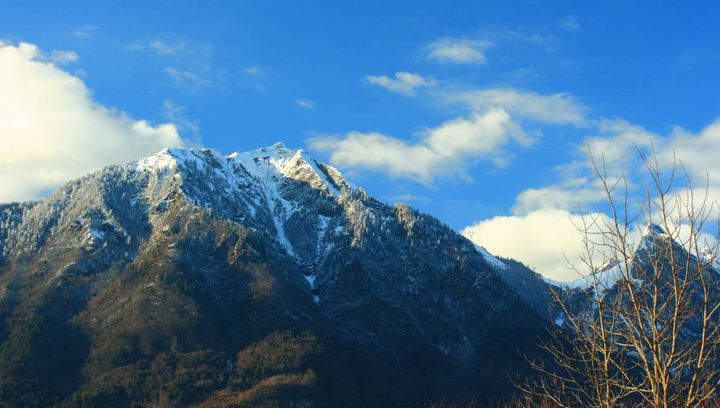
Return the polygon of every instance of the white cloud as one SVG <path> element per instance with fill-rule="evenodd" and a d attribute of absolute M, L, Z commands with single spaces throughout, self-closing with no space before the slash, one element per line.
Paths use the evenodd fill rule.
<path fill-rule="evenodd" d="M 611 184 L 624 179 L 631 191 L 637 184 L 638 174 L 645 174 L 639 159 L 638 150 L 646 152 L 654 145 L 660 147 L 664 143 L 661 137 L 652 133 L 641 127 L 618 119 L 602 119 L 596 122 L 598 135 L 586 137 L 580 145 L 574 148 L 576 159 L 569 163 L 555 167 L 560 172 L 560 180 L 553 184 L 535 188 L 528 188 L 517 196 L 512 210 L 514 214 L 526 214 L 536 210 L 545 210 L 556 209 L 578 211 L 605 200 L 606 196 L 591 163 L 591 155 L 597 166 L 606 176 Z M 666 157 L 666 153 L 659 151 L 660 156 Z"/>
<path fill-rule="evenodd" d="M 564 210 L 537 210 L 521 216 L 501 216 L 482 221 L 463 229 L 462 234 L 472 241 L 484 247 L 493 254 L 519 260 L 544 276 L 558 281 L 571 281 L 579 278 L 588 272 L 579 258 L 585 254 L 581 233 L 576 228 L 583 225 L 583 217 Z M 586 215 L 586 220 L 601 216 L 598 212 Z M 576 266 L 577 270 L 569 268 L 568 260 Z"/>
<path fill-rule="evenodd" d="M 161 55 L 175 55 L 182 52 L 186 49 L 186 45 L 183 43 L 169 43 L 161 39 L 155 39 L 149 42 L 148 47 L 153 50 L 157 53 Z"/>
<path fill-rule="evenodd" d="M 707 192 L 709 200 L 716 203 L 720 200 L 720 163 L 717 159 L 717 153 L 720 149 L 720 118 L 695 134 L 677 126 L 669 135 L 661 136 L 637 125 L 618 119 L 596 121 L 598 134 L 586 138 L 582 146 L 575 148 L 577 160 L 557 168 L 562 171 L 562 179 L 555 184 L 526 190 L 519 194 L 512 209 L 513 215 L 496 217 L 482 221 L 465 229 L 462 233 L 495 254 L 514 258 L 536 268 L 538 272 L 549 278 L 560 280 L 572 280 L 579 276 L 567 268 L 564 255 L 577 263 L 582 250 L 582 237 L 574 228 L 583 218 L 575 212 L 606 202 L 607 198 L 589 164 L 588 149 L 606 173 L 611 185 L 620 177 L 627 177 L 630 218 L 634 216 L 646 198 L 644 187 L 653 195 L 654 186 L 650 185 L 638 151 L 648 153 L 654 148 L 659 167 L 667 182 L 673 163 L 681 163 L 693 181 L 695 206 L 700 205 L 704 198 L 706 177 L 708 177 Z M 657 217 L 654 209 L 637 220 L 638 225 L 647 222 L 646 216 Z M 676 177 L 675 186 L 677 193 L 685 187 L 682 177 Z M 631 238 L 637 243 L 639 231 L 632 231 Z M 703 238 L 711 244 L 715 241 L 704 232 Z M 718 209 L 717 204 L 710 212 L 716 216 Z M 668 206 L 672 207 L 675 199 L 672 195 Z M 599 216 L 598 212 L 589 212 L 590 216 Z M 622 195 L 623 185 L 616 193 Z M 622 199 L 615 204 L 622 206 Z"/>
<path fill-rule="evenodd" d="M 521 67 L 511 71 L 506 74 L 507 77 L 514 81 L 526 81 L 528 80 L 542 78 L 543 74 L 537 68 L 533 67 Z"/>
<path fill-rule="evenodd" d="M 556 168 L 561 171 L 559 182 L 550 185 L 528 189 L 518 195 L 512 212 L 522 214 L 538 209 L 559 209 L 576 210 L 578 206 L 589 205 L 605 199 L 590 161 L 590 153 L 598 166 L 612 184 L 617 180 L 626 180 L 630 195 L 640 193 L 641 187 L 646 185 L 648 174 L 641 160 L 640 153 L 649 155 L 654 151 L 661 171 L 669 175 L 672 170 L 673 164 L 682 165 L 696 185 L 703 185 L 709 176 L 709 191 L 713 200 L 720 200 L 720 166 L 715 153 L 720 150 L 720 120 L 716 121 L 696 134 L 676 126 L 672 133 L 664 136 L 652 132 L 638 125 L 620 119 L 602 119 L 597 122 L 597 134 L 587 137 L 575 150 L 576 160 Z M 683 183 L 679 178 L 676 183 Z"/>
<path fill-rule="evenodd" d="M 680 127 L 675 128 L 662 152 L 662 164 L 666 166 L 672 165 L 674 155 L 678 159 L 694 179 L 694 183 L 702 185 L 708 176 L 713 187 L 720 189 L 720 160 L 717 155 L 720 150 L 720 117 L 698 133 L 694 134 Z"/>
<path fill-rule="evenodd" d="M 57 66 L 41 58 L 42 53 L 35 44 L 21 43 L 16 46 L 0 42 L 0 113 L 0 201 L 36 199 L 70 179 L 110 164 L 126 162 L 166 147 L 185 144 L 174 125 L 166 124 L 154 126 L 143 120 L 135 120 L 123 112 L 101 105 L 92 99 L 92 93 L 80 79 L 64 71 Z"/>
<path fill-rule="evenodd" d="M 638 161 L 638 149 L 645 151 L 654 145 L 660 146 L 664 143 L 661 137 L 649 131 L 642 127 L 623 120 L 615 119 L 601 119 L 598 127 L 599 135 L 586 138 L 583 148 L 583 153 L 591 152 L 598 160 L 604 160 L 608 172 L 615 173 L 631 170 L 631 163 Z"/>
<path fill-rule="evenodd" d="M 366 76 L 365 79 L 368 83 L 382 87 L 392 92 L 400 93 L 406 95 L 411 95 L 415 94 L 416 90 L 420 88 L 432 86 L 435 82 L 433 80 L 414 73 L 406 72 L 396 72 L 393 79 L 387 76 Z"/>
<path fill-rule="evenodd" d="M 63 65 L 79 61 L 79 56 L 74 51 L 58 50 L 53 50 L 49 53 L 44 52 L 34 45 L 27 43 L 21 43 L 16 47 L 18 53 L 27 58 L 36 60 L 40 62 L 45 62 L 57 65 Z M 9 45 L 0 40 L 0 47 L 9 46 Z"/>
<path fill-rule="evenodd" d="M 443 96 L 448 102 L 465 104 L 475 111 L 482 111 L 495 108 L 501 108 L 520 118 L 558 125 L 571 125 L 582 126 L 587 124 L 586 114 L 588 109 L 569 94 L 565 93 L 559 93 L 548 95 L 542 95 L 532 92 L 527 92 L 506 88 L 492 88 L 483 90 L 455 91 L 446 92 Z"/>
<path fill-rule="evenodd" d="M 493 254 L 519 260 L 547 278 L 559 281 L 572 281 L 588 275 L 591 269 L 584 261 L 588 255 L 584 246 L 582 229 L 586 227 L 592 232 L 587 237 L 591 242 L 593 267 L 597 269 L 602 267 L 606 261 L 616 256 L 611 247 L 600 244 L 602 240 L 596 235 L 602 231 L 608 231 L 608 216 L 598 212 L 589 212 L 582 215 L 561 209 L 544 209 L 530 212 L 524 215 L 500 216 L 485 220 L 465 228 L 461 233 L 475 243 L 484 247 Z M 634 248 L 640 242 L 645 220 L 641 218 L 636 225 L 628 231 L 627 241 L 629 248 Z M 689 236 L 689 227 L 681 224 L 676 231 L 671 224 L 671 230 L 678 241 L 686 244 Z M 700 244 L 713 248 L 717 241 L 712 235 L 702 232 L 700 236 Z"/>
<path fill-rule="evenodd" d="M 597 158 L 603 158 L 610 172 L 636 173 L 641 166 L 639 151 L 649 155 L 653 149 L 661 169 L 668 171 L 676 164 L 682 165 L 695 184 L 704 184 L 708 176 L 711 188 L 720 188 L 720 162 L 717 157 L 717 153 L 720 149 L 720 117 L 698 132 L 690 131 L 676 125 L 669 134 L 663 135 L 652 132 L 638 125 L 622 120 L 601 120 L 598 128 L 599 135 L 588 137 L 584 142 Z"/>
<path fill-rule="evenodd" d="M 427 57 L 436 61 L 444 63 L 473 64 L 483 64 L 487 63 L 485 51 L 493 46 L 493 43 L 487 40 L 457 39 L 455 38 L 445 38 L 436 41 L 428 45 Z"/>
<path fill-rule="evenodd" d="M 527 214 L 537 210 L 566 209 L 580 210 L 586 208 L 586 206 L 604 199 L 605 195 L 599 187 L 591 183 L 579 186 L 569 186 L 565 182 L 564 185 L 557 185 L 538 188 L 533 188 L 527 189 L 518 195 L 511 211 L 515 214 Z M 587 181 L 583 180 L 583 184 Z"/>
<path fill-rule="evenodd" d="M 205 43 L 198 43 L 174 40 L 170 40 L 161 38 L 150 38 L 152 39 L 140 40 L 131 43 L 125 46 L 125 51 L 150 51 L 162 57 L 184 57 L 204 60 L 209 58 L 212 53 L 212 48 L 211 44 Z"/>
<path fill-rule="evenodd" d="M 668 135 L 657 135 L 637 125 L 617 120 L 609 122 L 603 128 L 606 134 L 588 139 L 590 145 L 594 152 L 603 151 L 606 159 L 614 172 L 626 171 L 635 184 L 641 185 L 642 177 L 632 173 L 648 176 L 640 160 L 638 150 L 648 155 L 654 150 L 657 162 L 667 181 L 675 165 L 677 174 L 674 183 L 676 189 L 685 188 L 683 170 L 686 171 L 696 192 L 695 199 L 699 201 L 707 189 L 709 199 L 717 204 L 720 200 L 720 163 L 716 155 L 720 148 L 720 118 L 698 132 L 692 132 L 676 125 Z"/>
<path fill-rule="evenodd" d="M 555 52 L 560 46 L 557 40 L 552 36 L 528 32 L 525 31 L 512 30 L 498 33 L 500 39 L 511 42 L 523 45 L 528 45 L 549 52 Z"/>
<path fill-rule="evenodd" d="M 458 118 L 448 121 L 437 127 L 423 132 L 421 140 L 416 143 L 410 143 L 378 133 L 367 133 L 353 132 L 343 137 L 322 137 L 309 140 L 309 144 L 312 149 L 329 152 L 331 162 L 347 168 L 381 170 L 395 177 L 406 177 L 425 184 L 431 184 L 438 176 L 457 175 L 468 177 L 466 169 L 478 160 L 490 160 L 501 165 L 505 159 L 502 148 L 512 141 L 524 145 L 530 144 L 532 140 L 523 132 L 520 126 L 513 122 L 507 112 L 501 109 L 496 109 L 480 114 L 475 114 L 468 118 Z"/>
<path fill-rule="evenodd" d="M 314 101 L 306 99 L 296 99 L 294 102 L 295 106 L 305 110 L 313 110 L 315 109 L 315 105 Z"/>
<path fill-rule="evenodd" d="M 256 66 L 250 66 L 248 67 L 247 67 L 243 70 L 245 74 L 252 75 L 257 76 L 255 75 L 260 75 L 263 73 L 262 69 Z"/>
<path fill-rule="evenodd" d="M 170 67 L 169 67 L 164 70 L 172 80 L 176 86 L 185 88 L 191 91 L 196 91 L 202 88 L 213 86 L 213 81 L 189 70 L 182 70 Z"/>
<path fill-rule="evenodd" d="M 53 50 L 49 57 L 49 61 L 57 65 L 60 65 L 77 62 L 79 60 L 79 56 L 75 52 L 71 51 Z"/>
<path fill-rule="evenodd" d="M 582 30 L 582 27 L 578 21 L 577 17 L 573 15 L 569 15 L 564 17 L 559 21 L 559 25 L 562 29 L 567 31 L 574 32 Z"/>
<path fill-rule="evenodd" d="M 173 124 L 177 129 L 180 132 L 188 139 L 188 135 L 192 135 L 192 144 L 200 145 L 200 126 L 197 120 L 189 118 L 185 107 L 177 104 L 171 100 L 166 100 L 163 104 L 163 115 L 165 120 Z"/>
<path fill-rule="evenodd" d="M 405 194 L 394 195 L 389 197 L 389 201 L 394 202 L 426 202 L 431 201 L 429 197 L 415 195 L 411 193 L 403 193 Z"/>
<path fill-rule="evenodd" d="M 212 65 L 213 46 L 209 43 L 160 38 L 150 38 L 136 41 L 125 46 L 125 50 L 131 52 L 142 52 L 152 54 L 157 58 L 168 62 L 168 66 L 164 70 L 176 86 L 192 92 L 220 86 L 227 73 L 225 70 L 217 69 Z"/>
<path fill-rule="evenodd" d="M 321 137 L 309 141 L 310 146 L 316 150 L 329 152 L 331 161 L 344 169 L 371 169 L 385 172 L 395 177 L 404 177 L 429 185 L 438 177 L 451 176 L 470 179 L 467 170 L 481 160 L 490 161 L 500 167 L 505 166 L 514 156 L 506 148 L 511 141 L 522 146 L 531 145 L 539 131 L 526 133 L 516 118 L 557 125 L 585 126 L 588 121 L 585 116 L 586 108 L 568 94 L 542 95 L 510 89 L 487 89 L 479 91 L 464 91 L 442 90 L 433 95 L 448 103 L 462 104 L 470 111 L 467 117 L 460 117 L 446 122 L 435 128 L 422 132 L 419 141 L 413 143 L 380 133 L 351 132 L 343 137 Z M 402 80 L 399 72 L 395 80 L 385 77 L 375 77 L 374 81 L 386 87 L 394 87 L 395 91 L 410 92 L 412 88 L 402 89 L 400 83 L 426 84 L 428 79 Z"/>
<path fill-rule="evenodd" d="M 75 28 L 72 33 L 74 37 L 83 38 L 89 38 L 93 37 L 95 33 L 98 29 L 98 27 L 94 25 L 83 25 L 85 26 L 80 26 Z"/>

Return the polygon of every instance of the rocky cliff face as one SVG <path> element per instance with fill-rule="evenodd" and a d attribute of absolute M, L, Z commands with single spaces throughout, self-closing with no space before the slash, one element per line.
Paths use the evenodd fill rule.
<path fill-rule="evenodd" d="M 0 388 L 0 401 L 10 405 L 43 406 L 56 403 L 65 406 L 130 405 L 282 406 L 293 400 L 296 406 L 406 406 L 428 398 L 492 398 L 509 390 L 508 374 L 525 370 L 519 352 L 532 353 L 545 324 L 541 303 L 518 294 L 503 271 L 523 269 L 522 265 L 501 263 L 440 222 L 405 205 L 389 206 L 352 187 L 336 169 L 279 144 L 268 148 L 225 156 L 211 150 L 169 149 L 128 165 L 110 167 L 72 182 L 40 202 L 0 206 Z"/>

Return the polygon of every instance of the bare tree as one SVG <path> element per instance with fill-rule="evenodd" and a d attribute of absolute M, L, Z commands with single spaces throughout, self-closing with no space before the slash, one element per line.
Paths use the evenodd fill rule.
<path fill-rule="evenodd" d="M 555 290 L 553 296 L 559 312 L 552 340 L 543 346 L 550 357 L 547 362 L 537 361 L 532 363 L 539 374 L 537 380 L 521 385 L 523 406 L 591 407 L 644 406 L 657 407 L 705 407 L 717 396 L 720 377 L 718 354 L 720 350 L 720 276 L 714 265 L 718 247 L 718 222 L 713 222 L 712 239 L 707 239 L 711 219 L 717 208 L 708 198 L 708 184 L 699 198 L 682 166 L 674 166 L 667 179 L 663 178 L 655 155 L 647 156 L 640 153 L 651 186 L 634 211 L 629 199 L 627 179 L 609 177 L 604 161 L 599 164 L 591 158 L 592 165 L 607 200 L 607 215 L 585 217 L 578 227 L 583 236 L 584 254 L 580 263 L 572 266 L 577 272 L 588 276 L 590 290 Z M 638 246 L 638 225 L 646 225 Z"/>

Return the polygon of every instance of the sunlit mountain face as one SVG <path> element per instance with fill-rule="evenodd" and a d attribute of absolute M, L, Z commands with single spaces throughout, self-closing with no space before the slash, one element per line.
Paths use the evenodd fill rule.
<path fill-rule="evenodd" d="M 0 289 L 3 321 L 1 393 L 16 405 L 76 405 L 149 404 L 160 398 L 173 404 L 221 405 L 302 402 L 313 404 L 405 405 L 448 396 L 458 400 L 497 398 L 513 390 L 506 373 L 523 373 L 527 368 L 521 353 L 533 353 L 548 319 L 547 304 L 525 299 L 509 282 L 509 276 L 525 277 L 542 291 L 546 284 L 521 264 L 499 260 L 437 220 L 405 205 L 388 206 L 349 184 L 336 169 L 313 159 L 302 151 L 276 146 L 224 156 L 212 150 L 169 149 L 130 164 L 110 167 L 69 183 L 42 201 L 7 205 L 2 208 Z"/>

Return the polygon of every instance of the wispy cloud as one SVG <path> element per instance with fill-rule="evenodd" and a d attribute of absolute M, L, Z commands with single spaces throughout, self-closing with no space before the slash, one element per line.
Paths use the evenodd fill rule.
<path fill-rule="evenodd" d="M 171 79 L 172 79 L 176 86 L 184 88 L 193 91 L 197 91 L 203 88 L 209 87 L 213 85 L 213 81 L 207 78 L 203 77 L 196 73 L 188 70 L 181 70 L 169 67 L 164 70 Z"/>
<path fill-rule="evenodd" d="M 73 51 L 63 50 L 53 50 L 49 52 L 44 52 L 35 45 L 21 42 L 17 46 L 18 52 L 22 52 L 30 58 L 36 61 L 44 62 L 56 65 L 65 65 L 75 63 L 79 61 L 79 57 L 77 53 Z M 0 40 L 0 46 L 9 46 L 11 45 Z"/>
<path fill-rule="evenodd" d="M 673 155 L 667 144 L 672 143 L 672 138 L 664 138 L 647 130 L 640 126 L 618 119 L 601 119 L 594 121 L 593 131 L 596 135 L 588 136 L 572 149 L 572 161 L 555 167 L 559 177 L 557 181 L 544 186 L 529 188 L 519 194 L 513 207 L 513 214 L 526 214 L 536 210 L 558 209 L 575 211 L 602 201 L 604 196 L 591 165 L 591 157 L 602 165 L 603 170 L 610 181 L 619 180 L 630 174 L 641 173 L 638 150 L 649 151 L 654 145 L 662 162 Z"/>
<path fill-rule="evenodd" d="M 498 42 L 504 42 L 508 44 L 523 45 L 528 46 L 548 52 L 553 52 L 560 48 L 560 44 L 554 36 L 542 33 L 535 32 L 531 32 L 524 30 L 508 30 L 506 31 L 501 31 L 495 34 Z"/>
<path fill-rule="evenodd" d="M 186 45 L 183 43 L 168 43 L 161 39 L 156 39 L 151 41 L 148 45 L 148 47 L 156 52 L 161 55 L 175 55 L 182 52 L 186 50 Z"/>
<path fill-rule="evenodd" d="M 561 183 L 554 185 L 538 188 L 534 188 L 526 189 L 517 196 L 516 201 L 512 209 L 513 214 L 518 215 L 525 215 L 538 210 L 551 210 L 555 209 L 574 210 L 585 208 L 590 204 L 595 203 L 603 199 L 604 195 L 599 188 L 588 181 L 585 177 L 573 180 L 565 180 Z"/>
<path fill-rule="evenodd" d="M 541 95 L 536 93 L 507 88 L 493 88 L 480 90 L 446 90 L 441 93 L 444 100 L 451 103 L 461 103 L 477 111 L 481 111 L 493 108 L 501 108 L 520 118 L 546 123 L 562 125 L 567 124 L 581 126 L 587 123 L 586 113 L 589 109 L 576 100 L 572 95 L 565 93 L 559 93 L 548 95 Z"/>
<path fill-rule="evenodd" d="M 98 26 L 92 25 L 83 25 L 85 26 L 80 26 L 75 28 L 72 33 L 74 37 L 83 38 L 92 38 L 97 31 L 98 30 Z"/>
<path fill-rule="evenodd" d="M 223 81 L 227 71 L 214 67 L 213 62 L 213 45 L 208 43 L 177 39 L 171 36 L 170 38 L 149 38 L 136 41 L 125 46 L 126 51 L 131 52 L 146 53 L 167 64 L 164 71 L 176 86 L 190 92 L 196 92 L 212 88 L 217 88 Z"/>
<path fill-rule="evenodd" d="M 384 75 L 378 76 L 366 76 L 365 81 L 371 84 L 382 87 L 392 92 L 408 95 L 414 95 L 417 89 L 433 86 L 434 82 L 431 78 L 424 77 L 418 74 L 407 72 L 396 72 L 393 78 Z"/>
<path fill-rule="evenodd" d="M 444 63 L 469 64 L 483 64 L 487 63 L 485 52 L 495 44 L 488 40 L 482 40 L 458 38 L 443 38 L 432 43 L 427 46 L 427 57 L 433 60 Z"/>
<path fill-rule="evenodd" d="M 526 81 L 541 78 L 544 76 L 537 68 L 531 67 L 522 67 L 513 70 L 507 73 L 505 76 L 513 81 Z"/>
<path fill-rule="evenodd" d="M 205 60 L 211 56 L 212 52 L 212 46 L 207 43 L 194 43 L 178 40 L 170 40 L 162 38 L 151 38 L 133 42 L 125 46 L 125 50 L 133 52 L 150 51 L 160 56 L 173 56 L 200 59 Z"/>
<path fill-rule="evenodd" d="M 579 22 L 576 16 L 572 15 L 568 15 L 560 19 L 559 24 L 560 28 L 567 31 L 574 32 L 582 30 L 582 27 Z"/>
<path fill-rule="evenodd" d="M 263 73 L 262 69 L 256 66 L 249 66 L 245 68 L 244 67 L 243 71 L 245 74 L 255 76 L 260 75 Z"/>
<path fill-rule="evenodd" d="M 76 62 L 79 60 L 79 56 L 73 51 L 54 50 L 50 53 L 49 60 L 53 63 L 58 65 L 62 65 Z"/>
<path fill-rule="evenodd" d="M 296 99 L 293 103 L 295 104 L 294 105 L 302 109 L 307 110 L 313 110 L 315 109 L 315 105 L 314 101 L 307 99 Z"/>
<path fill-rule="evenodd" d="M 410 193 L 403 193 L 405 194 L 396 195 L 389 197 L 389 201 L 394 202 L 425 202 L 430 201 L 430 198 L 425 196 L 420 196 Z"/>
<path fill-rule="evenodd" d="M 199 122 L 195 119 L 191 119 L 188 115 L 186 107 L 178 104 L 171 100 L 165 100 L 163 104 L 163 116 L 166 121 L 173 124 L 184 137 L 185 139 L 190 140 L 193 144 L 200 145 L 200 139 L 201 139 Z"/>

